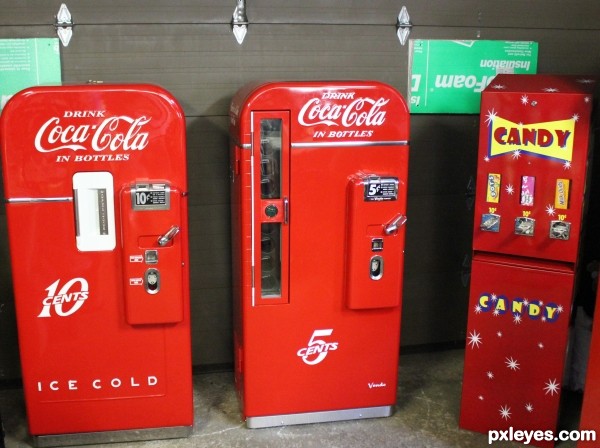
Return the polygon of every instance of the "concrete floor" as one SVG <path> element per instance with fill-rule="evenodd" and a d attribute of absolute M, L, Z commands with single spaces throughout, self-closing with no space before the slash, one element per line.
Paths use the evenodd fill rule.
<path fill-rule="evenodd" d="M 438 448 L 464 448 L 488 446 L 487 435 L 461 430 L 457 426 L 459 412 L 463 361 L 463 350 L 452 350 L 440 352 L 401 356 L 397 409 L 392 417 L 377 419 L 248 430 L 241 421 L 232 373 L 215 373 L 196 375 L 194 379 L 195 393 L 194 401 L 196 422 L 192 435 L 186 439 L 181 439 L 102 445 L 88 445 L 88 447 L 135 448 L 196 448 L 200 447 L 255 448 L 285 447 L 346 448 L 415 448 L 419 447 Z M 29 448 L 22 389 L 0 390 L 0 408 L 4 421 L 7 448 Z M 561 421 L 561 429 L 577 429 L 576 412 L 562 412 L 567 421 Z M 522 447 L 522 445 L 503 442 L 493 445 L 500 447 Z M 564 442 L 556 446 L 560 448 L 574 448 L 576 443 Z"/>

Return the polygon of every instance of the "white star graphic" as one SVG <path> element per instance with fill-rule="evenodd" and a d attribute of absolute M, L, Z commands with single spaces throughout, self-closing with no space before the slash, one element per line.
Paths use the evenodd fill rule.
<path fill-rule="evenodd" d="M 497 336 L 501 338 L 503 335 L 504 334 L 500 331 L 498 331 L 497 334 Z"/>
<path fill-rule="evenodd" d="M 488 371 L 486 374 L 486 375 L 488 378 L 489 379 L 494 379 L 494 375 L 492 371 Z"/>
<path fill-rule="evenodd" d="M 480 401 L 484 401 L 484 397 L 481 395 L 479 395 L 478 398 Z"/>
<path fill-rule="evenodd" d="M 575 113 L 572 118 L 575 122 L 578 122 L 580 117 L 579 114 Z"/>
<path fill-rule="evenodd" d="M 504 406 L 502 406 L 499 411 L 502 418 L 506 420 L 508 420 L 509 419 L 511 415 L 510 409 L 511 408 L 506 405 Z"/>
<path fill-rule="evenodd" d="M 544 88 L 543 91 L 550 93 L 559 92 L 559 89 L 550 87 L 546 88 Z"/>
<path fill-rule="evenodd" d="M 490 126 L 493 122 L 497 115 L 497 114 L 493 108 L 492 110 L 488 111 L 485 122 Z"/>
<path fill-rule="evenodd" d="M 595 82 L 595 80 L 590 78 L 583 78 L 576 81 L 582 84 L 594 84 Z"/>
<path fill-rule="evenodd" d="M 527 403 L 525 406 L 525 408 L 529 413 L 533 412 L 534 408 L 532 404 L 531 403 Z"/>
<path fill-rule="evenodd" d="M 557 308 L 557 312 L 560 313 L 562 313 L 564 310 L 563 306 L 561 305 L 560 304 Z"/>
<path fill-rule="evenodd" d="M 515 159 L 519 159 L 521 155 L 521 150 L 519 149 L 515 149 L 517 150 L 513 151 L 512 158 Z"/>
<path fill-rule="evenodd" d="M 514 188 L 512 184 L 508 184 L 505 188 L 506 192 L 510 195 L 514 194 Z"/>
<path fill-rule="evenodd" d="M 527 105 L 529 103 L 529 99 L 527 95 L 523 95 L 521 98 L 521 102 L 523 105 Z"/>
<path fill-rule="evenodd" d="M 544 344 L 541 342 L 539 342 L 538 345 L 539 348 L 542 349 L 544 348 Z"/>
<path fill-rule="evenodd" d="M 565 161 L 564 165 L 563 163 L 563 167 L 566 171 L 567 170 L 571 168 L 571 162 L 569 161 Z"/>
<path fill-rule="evenodd" d="M 496 317 L 500 315 L 500 311 L 496 308 L 492 313 L 493 316 Z"/>
<path fill-rule="evenodd" d="M 522 322 L 522 318 L 520 314 L 515 314 L 513 318 L 513 322 L 516 324 L 520 324 Z"/>
<path fill-rule="evenodd" d="M 502 90 L 506 88 L 506 86 L 501 84 L 496 84 L 492 85 L 492 88 L 498 90 Z"/>
<path fill-rule="evenodd" d="M 474 310 L 476 314 L 480 314 L 482 312 L 482 308 L 479 304 L 475 306 Z"/>
<path fill-rule="evenodd" d="M 523 304 L 526 308 L 529 304 L 529 303 L 528 299 L 524 298 L 526 299 L 523 299 Z"/>
<path fill-rule="evenodd" d="M 484 162 L 489 162 L 490 160 L 491 159 L 487 156 L 484 157 Z"/>
<path fill-rule="evenodd" d="M 591 97 L 587 96 L 584 99 L 584 101 L 586 104 L 591 102 Z"/>
<path fill-rule="evenodd" d="M 496 302 L 498 299 L 496 294 L 492 294 L 491 296 L 491 300 L 494 302 Z"/>
<path fill-rule="evenodd" d="M 518 361 L 510 357 L 511 358 L 506 358 L 506 360 L 505 362 L 508 368 L 514 371 L 520 369 Z"/>
<path fill-rule="evenodd" d="M 551 204 L 550 204 L 546 206 L 546 212 L 549 216 L 553 216 L 557 213 L 556 212 L 554 208 Z"/>
<path fill-rule="evenodd" d="M 552 380 L 549 379 L 547 383 L 545 383 L 544 391 L 545 389 L 545 394 L 549 394 L 553 396 L 554 394 L 558 394 L 559 389 L 560 387 L 556 379 Z"/>
<path fill-rule="evenodd" d="M 472 345 L 471 346 L 472 349 L 476 347 L 479 348 L 479 347 L 482 343 L 482 339 L 480 334 L 475 331 L 477 330 L 473 330 L 469 335 L 469 340 L 468 345 Z"/>

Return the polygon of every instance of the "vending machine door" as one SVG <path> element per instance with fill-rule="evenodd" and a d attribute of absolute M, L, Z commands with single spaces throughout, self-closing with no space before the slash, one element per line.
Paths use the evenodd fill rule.
<path fill-rule="evenodd" d="M 563 375 L 574 278 L 573 271 L 561 263 L 517 261 L 503 256 L 477 255 L 473 261 L 460 422 L 462 428 L 485 433 L 490 430 L 503 430 L 512 427 L 524 430 L 556 430 Z M 554 442 L 541 442 L 539 446 L 553 446 Z"/>
<path fill-rule="evenodd" d="M 181 204 L 182 191 L 164 182 L 145 182 L 124 187 L 121 192 L 121 218 L 123 245 L 122 253 L 124 270 L 123 285 L 127 322 L 132 325 L 139 324 L 176 323 L 183 320 L 183 269 L 184 263 L 181 240 L 178 234 L 182 227 Z"/>
<path fill-rule="evenodd" d="M 578 256 L 587 174 L 593 83 L 582 83 L 581 79 L 539 75 L 531 76 L 499 75 L 482 94 L 476 196 L 474 211 L 473 250 L 478 251 L 575 263 Z"/>
<path fill-rule="evenodd" d="M 252 183 L 254 187 L 252 214 L 254 259 L 254 291 L 253 304 L 260 305 L 289 304 L 289 206 L 290 189 L 289 184 L 289 112 L 253 112 L 253 120 L 257 125 L 253 138 L 253 160 L 254 166 Z"/>
<path fill-rule="evenodd" d="M 369 174 L 358 174 L 350 178 L 347 194 L 348 212 L 346 243 L 345 293 L 347 305 L 350 309 L 368 309 L 400 306 L 403 260 L 403 240 L 398 231 L 407 222 L 398 198 L 400 183 L 398 177 Z"/>

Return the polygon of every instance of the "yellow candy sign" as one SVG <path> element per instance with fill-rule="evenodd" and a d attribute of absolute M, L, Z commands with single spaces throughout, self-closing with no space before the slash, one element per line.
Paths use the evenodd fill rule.
<path fill-rule="evenodd" d="M 514 152 L 516 150 L 562 161 L 572 162 L 575 123 L 574 119 L 529 124 L 518 124 L 497 116 L 491 121 L 489 155 L 492 157 Z"/>

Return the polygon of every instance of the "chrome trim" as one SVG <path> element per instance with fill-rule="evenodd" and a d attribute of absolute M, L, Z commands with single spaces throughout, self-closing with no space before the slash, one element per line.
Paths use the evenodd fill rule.
<path fill-rule="evenodd" d="M 285 196 L 283 200 L 284 210 L 284 224 L 288 224 L 289 222 L 289 199 L 286 197 Z"/>
<path fill-rule="evenodd" d="M 252 145 L 253 144 L 249 143 L 242 144 L 236 137 L 232 136 L 231 138 L 230 136 L 231 141 L 235 147 L 236 146 L 237 146 L 243 149 L 251 149 Z"/>
<path fill-rule="evenodd" d="M 326 147 L 340 147 L 383 146 L 406 146 L 410 143 L 406 140 L 400 141 L 331 141 L 325 142 L 303 143 L 292 143 L 291 146 L 293 148 L 303 148 Z"/>
<path fill-rule="evenodd" d="M 22 198 L 7 198 L 6 201 L 8 203 L 43 203 L 47 202 L 51 203 L 56 202 L 73 202 L 73 197 L 59 197 L 37 198 L 32 198 L 24 197 Z"/>
<path fill-rule="evenodd" d="M 251 149 L 250 157 L 251 197 L 251 272 L 252 278 L 251 301 L 251 306 L 255 307 L 255 289 L 257 285 L 255 285 L 255 192 L 254 154 L 254 111 L 251 114 Z"/>
<path fill-rule="evenodd" d="M 65 446 L 86 445 L 104 443 L 115 443 L 133 441 L 148 441 L 153 440 L 183 438 L 189 437 L 192 434 L 193 426 L 176 426 L 178 427 L 154 428 L 134 430 L 111 431 L 78 433 L 68 434 L 48 435 L 32 436 L 33 446 L 39 448 Z"/>
<path fill-rule="evenodd" d="M 303 413 L 253 417 L 246 418 L 246 426 L 251 429 L 290 425 L 318 423 L 371 418 L 390 417 L 393 412 L 393 406 L 382 406 L 380 407 L 360 408 L 340 410 Z"/>

